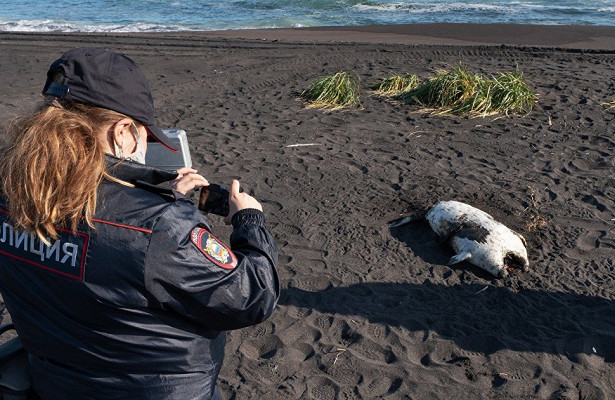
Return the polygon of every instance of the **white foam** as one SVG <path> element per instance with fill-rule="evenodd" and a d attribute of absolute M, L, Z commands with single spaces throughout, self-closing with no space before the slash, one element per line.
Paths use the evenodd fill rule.
<path fill-rule="evenodd" d="M 425 13 L 442 13 L 454 11 L 479 11 L 483 10 L 496 11 L 508 11 L 512 8 L 508 5 L 501 5 L 474 3 L 467 3 L 457 2 L 453 3 L 431 2 L 394 2 L 396 3 L 364 4 L 358 4 L 353 7 L 360 11 L 395 12 L 405 12 L 418 14 Z"/>
<path fill-rule="evenodd" d="M 228 28 L 223 28 L 215 27 L 209 28 L 181 25 L 150 24 L 146 23 L 122 24 L 80 24 L 72 22 L 65 22 L 49 20 L 34 20 L 0 21 L 0 31 L 21 32 L 55 32 L 78 33 L 91 33 L 96 32 L 109 33 L 162 32 L 199 31 L 221 30 L 228 29 L 264 29 L 285 28 L 289 25 L 282 26 L 278 24 L 263 24 L 236 26 Z M 292 22 L 289 26 L 297 28 L 311 26 L 297 22 Z"/>
<path fill-rule="evenodd" d="M 21 20 L 17 21 L 0 21 L 0 31 L 25 32 L 119 32 L 117 33 L 130 32 L 161 32 L 184 31 L 194 30 L 197 28 L 175 25 L 151 24 L 138 23 L 134 24 L 101 24 L 97 25 L 91 24 L 81 24 L 73 22 L 66 22 L 50 20 Z"/>

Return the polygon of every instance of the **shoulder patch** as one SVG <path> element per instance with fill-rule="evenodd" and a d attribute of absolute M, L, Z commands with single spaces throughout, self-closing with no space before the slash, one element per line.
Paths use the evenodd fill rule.
<path fill-rule="evenodd" d="M 191 241 L 206 257 L 219 267 L 226 269 L 234 269 L 237 264 L 237 259 L 231 250 L 208 231 L 201 227 L 195 227 L 191 233 Z"/>

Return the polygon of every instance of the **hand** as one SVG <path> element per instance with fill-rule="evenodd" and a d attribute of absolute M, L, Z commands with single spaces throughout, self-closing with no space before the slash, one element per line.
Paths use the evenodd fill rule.
<path fill-rule="evenodd" d="M 185 167 L 176 171 L 179 175 L 175 180 L 172 186 L 173 189 L 185 195 L 185 194 L 194 189 L 200 187 L 209 185 L 209 182 L 201 175 L 197 174 L 197 170 L 191 168 Z"/>
<path fill-rule="evenodd" d="M 262 212 L 262 207 L 260 203 L 253 197 L 246 193 L 242 193 L 239 191 L 240 187 L 240 182 L 237 180 L 233 180 L 231 185 L 229 197 L 229 215 L 225 218 L 225 222 L 227 225 L 231 224 L 232 218 L 235 213 L 240 210 L 249 208 L 256 209 Z"/>

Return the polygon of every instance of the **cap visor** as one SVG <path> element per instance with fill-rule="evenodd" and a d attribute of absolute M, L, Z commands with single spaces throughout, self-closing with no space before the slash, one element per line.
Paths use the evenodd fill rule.
<path fill-rule="evenodd" d="M 155 126 L 145 126 L 148 130 L 156 140 L 164 146 L 171 151 L 176 152 L 180 149 L 168 136 L 167 137 L 159 127 Z"/>

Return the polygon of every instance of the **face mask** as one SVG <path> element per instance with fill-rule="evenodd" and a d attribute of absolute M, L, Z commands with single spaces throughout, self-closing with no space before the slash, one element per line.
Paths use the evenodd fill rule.
<path fill-rule="evenodd" d="M 114 142 L 114 150 L 117 157 L 121 158 L 125 158 L 125 159 L 134 161 L 141 164 L 145 164 L 145 150 L 143 145 L 139 137 L 139 133 L 137 128 L 135 124 L 131 123 L 131 130 L 134 136 L 136 143 L 136 149 L 132 154 L 126 155 L 123 154 L 123 150 Z"/>

